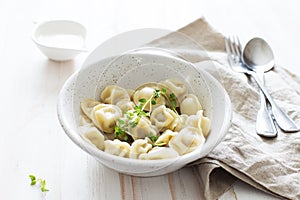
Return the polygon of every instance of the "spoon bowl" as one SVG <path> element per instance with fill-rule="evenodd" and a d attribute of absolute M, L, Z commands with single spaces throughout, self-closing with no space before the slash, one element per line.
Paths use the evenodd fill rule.
<path fill-rule="evenodd" d="M 251 70 L 256 71 L 261 71 L 266 72 L 270 70 L 274 67 L 275 64 L 273 51 L 266 41 L 261 38 L 253 38 L 247 43 L 243 52 L 243 57 L 244 61 Z"/>

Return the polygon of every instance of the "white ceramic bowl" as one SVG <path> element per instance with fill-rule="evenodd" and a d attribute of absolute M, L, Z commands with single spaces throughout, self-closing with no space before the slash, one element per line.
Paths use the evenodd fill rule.
<path fill-rule="evenodd" d="M 231 119 L 231 104 L 228 96 L 222 86 L 210 75 L 201 69 L 197 70 L 189 63 L 176 57 L 165 55 L 159 55 L 148 53 L 139 52 L 116 57 L 104 59 L 85 67 L 71 76 L 66 82 L 60 92 L 58 104 L 58 116 L 62 127 L 71 140 L 82 149 L 108 167 L 122 173 L 138 176 L 155 176 L 165 174 L 177 170 L 194 161 L 207 155 L 222 139 L 225 135 L 230 125 Z M 106 86 L 110 84 L 117 84 L 125 88 L 134 88 L 143 83 L 150 81 L 160 81 L 168 78 L 177 78 L 185 82 L 191 92 L 197 95 L 204 109 L 204 114 L 211 119 L 211 131 L 202 148 L 199 148 L 192 152 L 173 159 L 151 160 L 139 160 L 120 157 L 103 152 L 84 140 L 80 135 L 78 129 L 80 110 L 80 102 L 86 98 L 94 98 L 99 96 L 101 90 Z"/>
<path fill-rule="evenodd" d="M 32 38 L 35 43 L 42 53 L 50 59 L 57 61 L 62 61 L 71 60 L 81 52 L 86 51 L 84 48 L 86 36 L 86 31 L 85 27 L 81 24 L 77 22 L 68 20 L 54 20 L 52 21 L 48 21 L 37 24 L 34 29 L 32 34 Z"/>

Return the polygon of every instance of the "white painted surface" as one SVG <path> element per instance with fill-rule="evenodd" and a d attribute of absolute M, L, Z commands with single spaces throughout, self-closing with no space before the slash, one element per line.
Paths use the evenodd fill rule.
<path fill-rule="evenodd" d="M 56 104 L 58 92 L 66 79 L 79 67 L 87 54 L 81 54 L 73 61 L 57 63 L 47 60 L 39 51 L 32 41 L 30 35 L 35 21 L 41 21 L 51 19 L 70 19 L 79 21 L 87 27 L 87 48 L 92 49 L 100 43 L 121 32 L 139 28 L 161 28 L 175 30 L 203 16 L 219 31 L 225 34 L 237 34 L 244 44 L 250 37 L 258 36 L 263 37 L 270 44 L 274 51 L 277 63 L 286 67 L 300 74 L 299 64 L 297 60 L 300 49 L 300 22 L 299 3 L 295 0 L 284 2 L 279 0 L 271 1 L 262 1 L 254 0 L 240 1 L 236 0 L 218 1 L 190 0 L 183 3 L 166 0 L 140 1 L 136 0 L 128 1 L 115 0 L 109 1 L 99 1 L 47 0 L 43 1 L 33 0 L 22 1 L 14 0 L 1 0 L 0 5 L 0 51 L 1 71 L 0 76 L 1 106 L 0 173 L 0 199 L 47 199 L 52 200 L 61 199 L 65 200 L 126 199 L 204 199 L 201 195 L 201 184 L 195 177 L 195 171 L 190 168 L 185 168 L 169 175 L 151 178 L 139 178 L 121 175 L 102 166 L 72 143 L 63 132 L 59 125 L 56 114 Z M 238 181 L 234 187 L 223 195 L 220 199 L 274 199 L 274 197 L 256 190 L 244 183 Z M 44 198 L 37 189 L 29 185 L 29 176 L 30 172 L 47 180 L 47 186 L 50 190 Z"/>

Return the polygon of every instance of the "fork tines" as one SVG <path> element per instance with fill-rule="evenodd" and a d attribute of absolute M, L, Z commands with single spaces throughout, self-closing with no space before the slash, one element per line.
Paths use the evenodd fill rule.
<path fill-rule="evenodd" d="M 232 36 L 225 38 L 225 43 L 226 51 L 228 56 L 228 60 L 230 65 L 235 65 L 241 62 L 242 52 L 242 46 L 240 42 L 238 37 L 236 36 Z"/>

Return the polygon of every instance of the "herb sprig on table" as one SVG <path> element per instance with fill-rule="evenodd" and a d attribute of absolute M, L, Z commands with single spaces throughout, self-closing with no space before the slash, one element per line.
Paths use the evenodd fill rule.
<path fill-rule="evenodd" d="M 42 192 L 47 192 L 50 190 L 46 188 L 46 180 L 39 178 L 35 178 L 37 177 L 31 174 L 30 176 L 29 174 L 29 179 L 30 177 L 31 181 L 30 185 L 33 186 L 37 184 L 38 183 Z"/>

